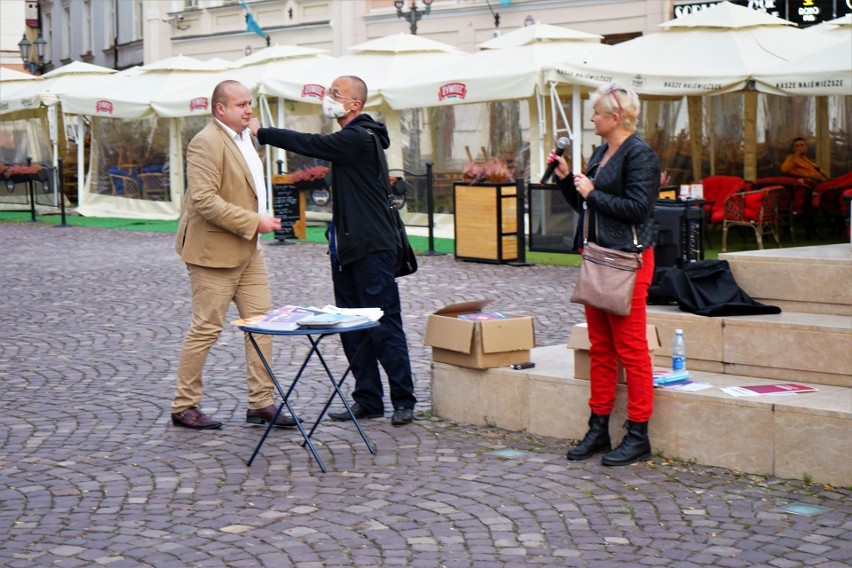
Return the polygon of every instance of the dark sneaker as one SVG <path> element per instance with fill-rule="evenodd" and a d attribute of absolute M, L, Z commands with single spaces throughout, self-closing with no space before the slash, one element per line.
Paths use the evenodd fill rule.
<path fill-rule="evenodd" d="M 375 413 L 377 412 L 369 412 L 360 405 L 359 403 L 355 402 L 350 407 L 356 419 L 361 419 L 368 418 L 366 419 L 380 418 L 384 416 L 383 412 Z M 351 421 L 351 416 L 345 409 L 339 412 L 331 412 L 328 414 L 330 418 L 336 421 Z"/>
<path fill-rule="evenodd" d="M 404 409 L 400 408 L 395 410 L 392 416 L 391 423 L 395 426 L 400 426 L 408 424 L 412 422 L 414 418 L 414 414 L 413 409 Z"/>

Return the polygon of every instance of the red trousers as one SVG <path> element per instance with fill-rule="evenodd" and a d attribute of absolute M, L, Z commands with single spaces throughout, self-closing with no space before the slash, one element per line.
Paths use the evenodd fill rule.
<path fill-rule="evenodd" d="M 654 249 L 646 249 L 642 255 L 643 265 L 638 271 L 630 315 L 617 316 L 589 306 L 585 307 L 590 343 L 590 353 L 591 393 L 589 405 L 593 414 L 608 415 L 613 411 L 616 392 L 617 374 L 617 360 L 625 370 L 628 394 L 627 420 L 646 423 L 652 415 L 654 394 L 653 389 L 652 364 L 648 350 L 646 330 L 646 306 L 647 292 L 654 273 Z"/>

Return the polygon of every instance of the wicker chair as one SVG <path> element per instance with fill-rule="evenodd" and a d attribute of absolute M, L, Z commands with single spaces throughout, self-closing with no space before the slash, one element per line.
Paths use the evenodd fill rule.
<path fill-rule="evenodd" d="M 796 243 L 795 227 L 797 219 L 804 219 L 806 226 L 806 237 L 810 237 L 812 231 L 814 214 L 811 200 L 814 189 L 812 184 L 803 179 L 785 176 L 761 177 L 753 183 L 751 189 L 755 190 L 780 185 L 785 189 L 779 199 L 778 210 L 779 224 L 788 226 L 792 242 Z"/>
<path fill-rule="evenodd" d="M 137 199 L 141 198 L 141 193 L 139 184 L 137 179 L 129 176 L 113 173 L 109 173 L 112 189 L 112 194 L 116 196 L 120 196 Z"/>
<path fill-rule="evenodd" d="M 724 207 L 724 216 L 722 224 L 722 252 L 726 252 L 728 231 L 731 226 L 743 226 L 752 228 L 755 232 L 758 248 L 763 250 L 763 235 L 772 234 L 777 245 L 781 247 L 778 232 L 778 203 L 785 190 L 781 185 L 774 185 L 755 190 L 737 192 L 725 198 Z"/>
<path fill-rule="evenodd" d="M 168 173 L 160 173 L 152 172 L 150 173 L 142 173 L 138 176 L 142 184 L 143 196 L 146 199 L 160 201 L 164 201 L 168 199 L 169 183 Z"/>

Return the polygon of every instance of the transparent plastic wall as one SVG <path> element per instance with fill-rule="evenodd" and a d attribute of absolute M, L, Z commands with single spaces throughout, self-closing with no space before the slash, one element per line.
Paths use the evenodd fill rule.
<path fill-rule="evenodd" d="M 760 93 L 757 98 L 756 135 L 757 177 L 780 175 L 779 166 L 790 152 L 793 138 L 802 137 L 808 141 L 810 158 L 816 158 L 817 107 L 816 96 L 781 96 Z M 743 93 L 730 93 L 722 95 L 702 98 L 701 177 L 716 175 L 742 176 L 744 171 L 745 110 Z M 642 106 L 641 131 L 660 157 L 663 170 L 668 171 L 672 185 L 694 181 L 692 168 L 693 156 L 686 98 L 667 100 L 644 100 Z M 828 134 L 830 138 L 831 176 L 835 177 L 852 170 L 852 96 L 828 96 L 827 101 Z"/>

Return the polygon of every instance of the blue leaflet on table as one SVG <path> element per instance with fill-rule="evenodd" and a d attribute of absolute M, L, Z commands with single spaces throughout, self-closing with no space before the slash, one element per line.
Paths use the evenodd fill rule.
<path fill-rule="evenodd" d="M 260 315 L 236 320 L 232 322 L 237 325 L 253 327 L 259 329 L 287 331 L 297 329 L 299 321 L 307 317 L 315 315 L 317 312 L 311 309 L 290 305 L 286 305 L 274 309 Z"/>
<path fill-rule="evenodd" d="M 326 328 L 342 326 L 352 326 L 370 321 L 368 317 L 361 315 L 333 313 L 320 313 L 299 320 L 297 323 L 299 327 L 318 328 Z"/>

